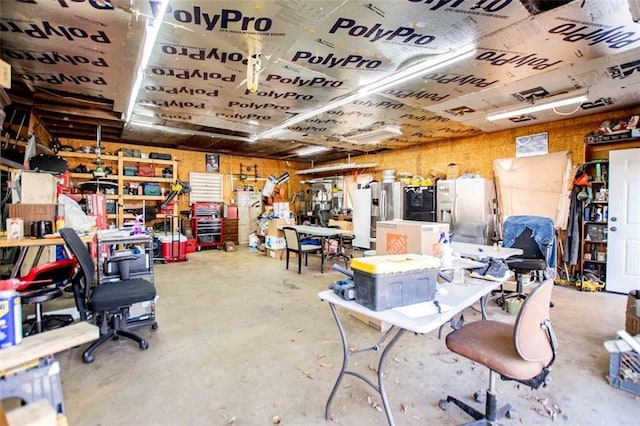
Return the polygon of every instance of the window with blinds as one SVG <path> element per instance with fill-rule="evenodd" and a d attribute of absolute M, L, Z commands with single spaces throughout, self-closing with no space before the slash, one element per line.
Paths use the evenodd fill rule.
<path fill-rule="evenodd" d="M 223 182 L 223 175 L 219 173 L 209 173 L 189 172 L 189 183 L 192 191 L 189 194 L 189 201 L 190 205 L 197 202 L 223 202 L 223 196 L 222 188 Z"/>

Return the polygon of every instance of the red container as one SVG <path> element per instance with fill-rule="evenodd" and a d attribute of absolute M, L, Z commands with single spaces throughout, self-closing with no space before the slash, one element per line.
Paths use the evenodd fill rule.
<path fill-rule="evenodd" d="M 238 206 L 236 205 L 226 205 L 226 213 L 225 218 L 232 219 L 238 219 Z"/>
<path fill-rule="evenodd" d="M 161 257 L 165 259 L 168 262 L 187 261 L 187 239 L 182 235 L 175 234 L 173 238 L 169 235 L 157 236 L 160 243 L 160 251 Z"/>
<path fill-rule="evenodd" d="M 151 177 L 155 176 L 155 173 L 154 166 L 150 164 L 141 164 L 137 166 L 137 175 L 140 176 L 147 177 Z"/>
<path fill-rule="evenodd" d="M 197 244 L 196 239 L 187 239 L 186 244 L 186 252 L 188 253 L 192 253 L 196 252 L 197 248 Z"/>

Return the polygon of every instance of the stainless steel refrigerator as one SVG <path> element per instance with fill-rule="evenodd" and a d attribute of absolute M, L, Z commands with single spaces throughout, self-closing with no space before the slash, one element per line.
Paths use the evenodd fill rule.
<path fill-rule="evenodd" d="M 464 222 L 483 222 L 488 224 L 489 228 L 489 235 L 493 235 L 494 223 L 494 212 L 495 190 L 492 180 L 481 178 L 466 178 L 464 179 L 440 180 L 436 184 L 437 190 L 437 221 L 445 223 Z"/>
<path fill-rule="evenodd" d="M 356 190 L 353 202 L 353 211 L 354 237 L 353 246 L 366 249 L 375 249 L 376 233 L 376 228 L 378 220 L 391 220 L 403 218 L 403 193 L 404 183 L 396 181 L 382 183 L 376 182 L 372 182 L 365 187 Z"/>

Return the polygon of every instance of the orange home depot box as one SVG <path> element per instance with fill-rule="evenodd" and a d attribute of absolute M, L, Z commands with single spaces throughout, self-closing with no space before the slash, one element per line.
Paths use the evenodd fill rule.
<path fill-rule="evenodd" d="M 395 220 L 391 221 L 378 221 L 376 228 L 376 251 L 377 255 L 399 254 L 414 254 L 435 255 L 434 247 L 438 244 L 441 233 L 449 234 L 449 224 L 443 223 L 401 220 Z"/>

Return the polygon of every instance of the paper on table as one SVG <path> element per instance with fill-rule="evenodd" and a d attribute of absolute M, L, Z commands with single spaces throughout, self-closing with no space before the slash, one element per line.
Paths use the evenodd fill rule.
<path fill-rule="evenodd" d="M 411 318 L 417 318 L 431 315 L 439 313 L 438 308 L 433 302 L 434 301 L 430 301 L 394 308 L 394 310 Z M 451 309 L 453 308 L 448 305 L 440 303 L 441 313 Z"/>

